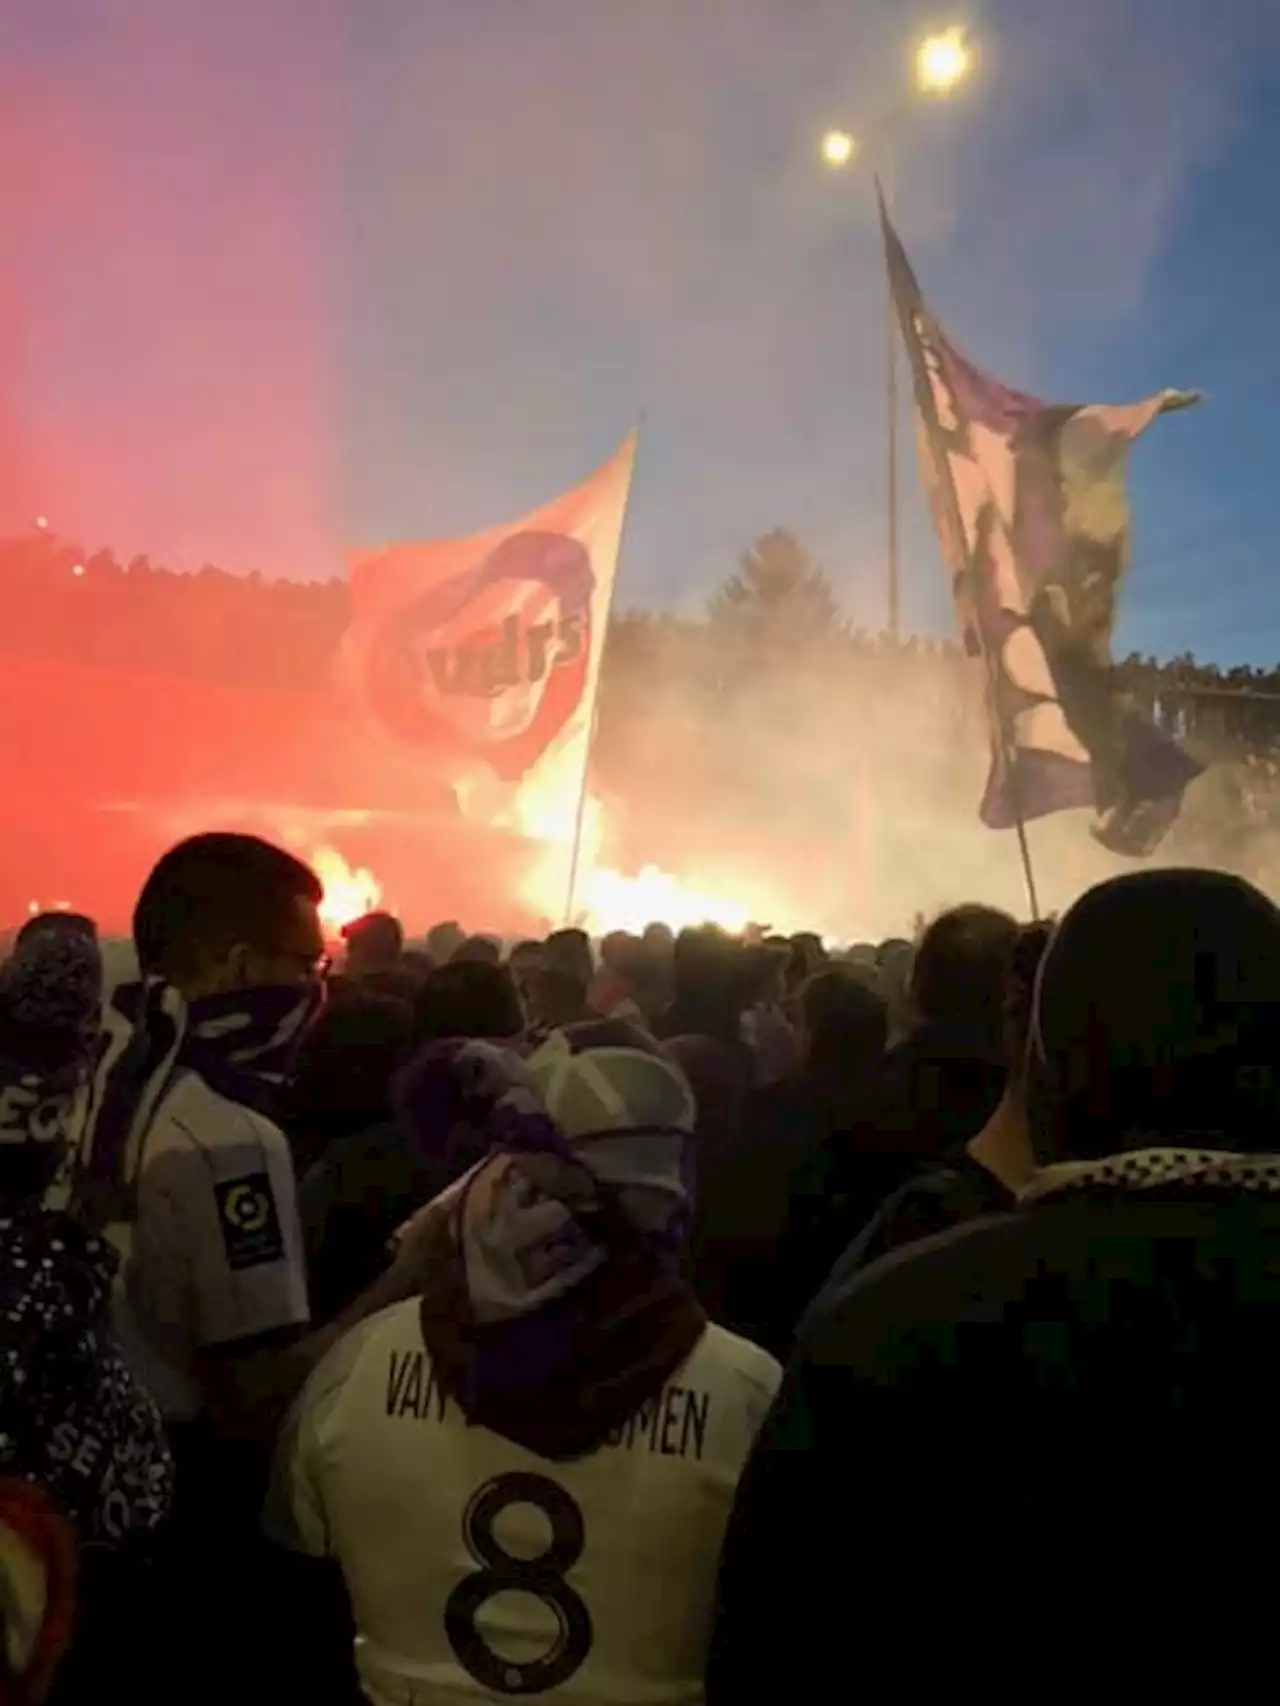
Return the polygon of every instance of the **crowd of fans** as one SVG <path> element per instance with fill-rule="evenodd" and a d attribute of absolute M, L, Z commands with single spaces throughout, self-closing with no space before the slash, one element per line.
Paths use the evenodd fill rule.
<path fill-rule="evenodd" d="M 851 945 L 704 929 L 504 942 L 445 922 L 416 944 L 384 913 L 350 925 L 336 965 L 319 920 L 316 876 L 287 853 L 248 836 L 202 835 L 162 858 L 136 903 L 130 976 L 86 917 L 44 914 L 18 932 L 0 981 L 0 1700 L 276 1701 L 393 1706 L 537 1695 L 604 1706 L 844 1701 L 862 1686 L 1024 1692 L 1028 1686 L 1101 1687 L 1196 1677 L 1243 1687 L 1269 1627 L 1260 1602 L 1280 1343 L 1280 911 L 1243 880 L 1206 871 L 1143 871 L 1095 887 L 1052 926 L 959 906 L 905 939 Z"/>

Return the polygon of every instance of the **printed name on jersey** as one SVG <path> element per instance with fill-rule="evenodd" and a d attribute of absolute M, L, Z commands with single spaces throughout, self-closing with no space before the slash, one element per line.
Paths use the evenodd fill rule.
<path fill-rule="evenodd" d="M 705 1452 L 711 1393 L 671 1384 L 608 1437 L 604 1448 L 647 1452 L 654 1455 L 702 1460 Z M 388 1361 L 385 1409 L 386 1416 L 445 1422 L 450 1412 L 450 1402 L 424 1352 L 392 1350 Z"/>
<path fill-rule="evenodd" d="M 234 1272 L 284 1260 L 285 1250 L 279 1215 L 269 1175 L 266 1171 L 259 1171 L 215 1184 L 219 1220 L 228 1264 Z"/>

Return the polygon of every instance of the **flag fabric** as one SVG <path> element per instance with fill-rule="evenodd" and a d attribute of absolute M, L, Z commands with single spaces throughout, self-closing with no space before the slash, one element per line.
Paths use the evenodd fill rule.
<path fill-rule="evenodd" d="M 586 762 L 598 676 L 636 447 L 633 432 L 614 456 L 584 483 L 514 523 L 460 539 L 397 545 L 357 557 L 351 565 L 352 621 L 343 642 L 341 667 L 346 684 L 387 734 L 431 754 L 433 763 L 458 776 L 487 769 L 507 783 L 520 784 L 542 766 Z"/>
<path fill-rule="evenodd" d="M 1150 854 L 1176 818 L 1185 788 L 1203 768 L 1118 692 L 1110 651 L 1119 587 L 1130 551 L 1126 462 L 1131 444 L 1158 415 L 1199 401 L 1195 393 L 1169 391 L 1130 406 L 1053 406 L 1011 389 L 972 366 L 947 338 L 929 310 L 881 198 L 881 214 L 890 284 L 913 374 L 920 467 L 949 571 L 965 650 L 981 672 L 991 740 L 991 767 L 979 814 L 988 827 L 1004 828 L 1062 810 L 1093 807 L 1093 834 L 1105 847 L 1134 857 Z"/>

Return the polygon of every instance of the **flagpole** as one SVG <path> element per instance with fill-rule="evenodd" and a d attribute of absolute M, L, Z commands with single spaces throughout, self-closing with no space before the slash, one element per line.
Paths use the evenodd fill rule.
<path fill-rule="evenodd" d="M 642 432 L 647 416 L 642 410 L 635 431 L 635 443 L 618 543 L 618 556 L 608 604 L 603 616 L 604 634 L 601 641 L 601 656 L 594 687 L 593 701 L 576 807 L 567 878 L 564 918 L 565 926 L 572 927 L 579 878 L 593 756 L 598 727 L 601 679 L 608 636 L 608 628 L 630 513 L 630 501 Z"/>
<path fill-rule="evenodd" d="M 886 471 L 887 535 L 887 617 L 889 638 L 896 643 L 900 636 L 899 496 L 898 431 L 899 410 L 896 307 L 890 280 L 886 306 L 887 360 L 887 466 Z"/>
<path fill-rule="evenodd" d="M 598 721 L 599 687 L 597 683 L 576 807 L 565 903 L 564 922 L 566 928 L 572 926 L 579 875 L 587 805 L 589 796 L 589 785 Z"/>
<path fill-rule="evenodd" d="M 898 374 L 898 313 L 892 278 L 886 275 L 886 573 L 887 577 L 886 594 L 887 629 L 890 640 L 896 643 L 900 637 L 899 481 L 898 427 L 900 414 Z M 877 177 L 877 187 L 883 199 L 891 199 L 892 187 Z M 888 162 L 883 175 L 888 178 Z"/>

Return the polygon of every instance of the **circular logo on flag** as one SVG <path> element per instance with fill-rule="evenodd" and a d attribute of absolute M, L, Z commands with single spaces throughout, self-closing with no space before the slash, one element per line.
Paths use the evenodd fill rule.
<path fill-rule="evenodd" d="M 559 533 L 531 531 L 510 535 L 477 567 L 435 582 L 416 596 L 379 611 L 369 630 L 362 667 L 365 699 L 383 726 L 404 742 L 452 749 L 487 764 L 503 779 L 516 780 L 535 764 L 581 704 L 591 654 L 594 578 L 589 553 L 580 541 Z"/>

